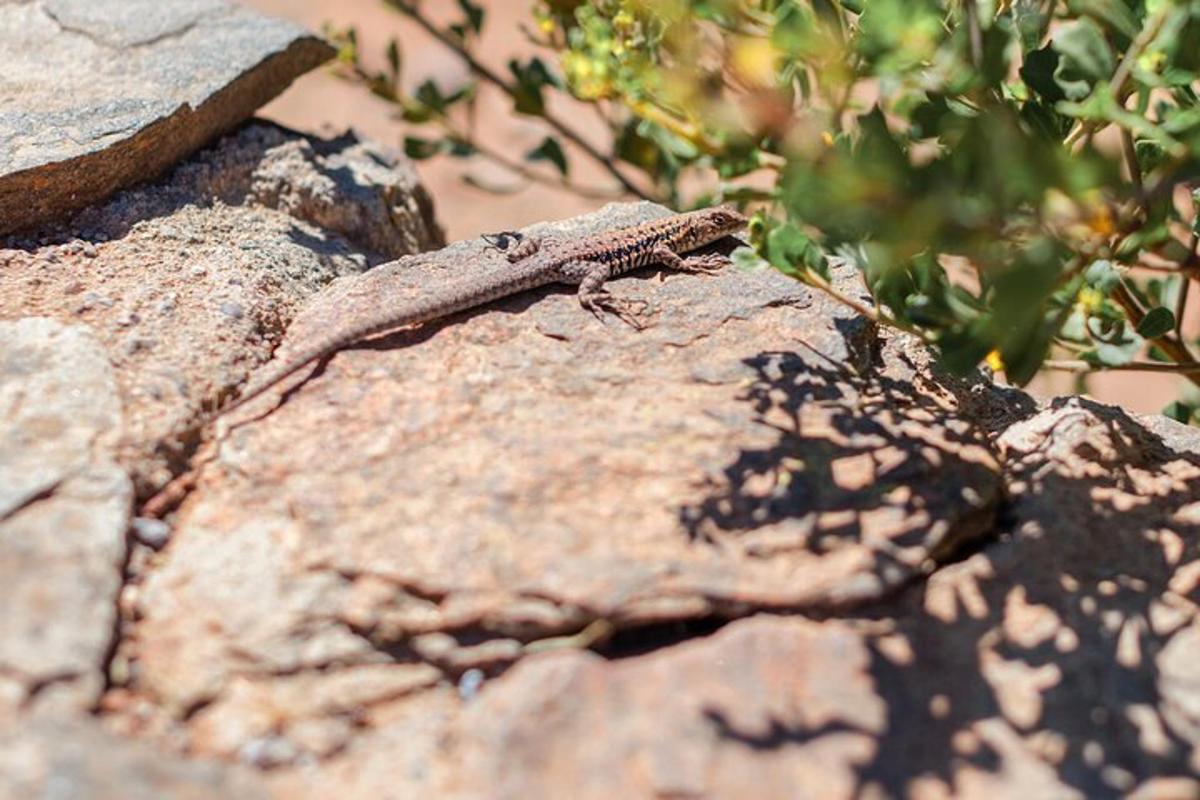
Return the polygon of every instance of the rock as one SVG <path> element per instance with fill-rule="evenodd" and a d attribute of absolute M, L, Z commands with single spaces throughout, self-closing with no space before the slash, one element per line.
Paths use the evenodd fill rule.
<path fill-rule="evenodd" d="M 0 322 L 0 609 L 0 719 L 7 704 L 80 710 L 94 706 L 104 685 L 105 664 L 115 636 L 117 595 L 122 582 L 131 495 L 130 482 L 110 457 L 120 430 L 120 409 L 114 376 L 100 345 L 82 326 L 66 326 L 51 320 L 33 318 L 15 322 Z"/>
<path fill-rule="evenodd" d="M 452 677 L 472 668 L 499 669 L 549 637 L 581 634 L 596 622 L 627 629 L 786 608 L 825 613 L 884 598 L 993 526 L 1001 485 L 997 464 L 982 436 L 955 414 L 953 398 L 922 394 L 900 377 L 866 378 L 875 339 L 872 327 L 778 273 L 729 270 L 718 277 L 629 278 L 615 283 L 616 294 L 645 296 L 660 310 L 655 327 L 640 332 L 583 315 L 571 291 L 533 292 L 448 321 L 343 351 L 265 417 L 277 397 L 250 404 L 191 502 L 184 508 L 160 563 L 146 578 L 136 640 L 142 687 L 175 715 L 205 703 L 225 704 L 237 676 L 308 672 L 388 658 L 402 664 L 430 662 Z M 463 271 L 488 268 L 504 258 L 476 240 L 336 282 L 291 326 L 283 351 L 334 325 L 350 304 L 394 304 Z M 629 224 L 664 212 L 650 205 L 623 205 L 548 227 L 567 236 Z"/>
<path fill-rule="evenodd" d="M 20 236 L 0 237 L 0 260 L 11 258 L 0 287 L 0 319 L 40 314 L 89 326 L 114 362 L 127 425 L 118 460 L 132 472 L 139 497 L 149 496 L 182 468 L 195 441 L 178 436 L 203 409 L 230 393 L 256 363 L 268 357 L 288 320 L 302 302 L 335 276 L 360 272 L 367 265 L 440 245 L 441 236 L 428 201 L 408 161 L 348 137 L 327 141 L 305 138 L 266 124 L 249 125 L 178 166 L 165 181 L 126 191 L 58 226 L 44 229 L 42 246 Z M 79 231 L 91 232 L 96 254 L 59 252 L 56 242 L 72 242 Z"/>
<path fill-rule="evenodd" d="M 1178 794 L 1155 792 L 1167 776 L 1193 776 L 1200 763 L 1200 691 L 1194 668 L 1199 650 L 1200 524 L 1190 510 L 1200 506 L 1200 434 L 1159 417 L 1143 423 L 1117 409 L 1080 398 L 1061 399 L 1003 431 L 997 438 L 1011 500 L 1005 512 L 1011 533 L 958 564 L 949 565 L 879 611 L 895 621 L 896 629 L 882 640 L 873 674 L 894 723 L 878 745 L 887 756 L 870 773 L 898 795 L 920 783 L 935 795 L 972 796 L 1198 796 L 1194 781 Z"/>
<path fill-rule="evenodd" d="M 334 56 L 333 48 L 292 23 L 266 18 L 225 0 L 37 0 L 0 4 L 0 62 L 5 66 L 0 88 L 0 234 L 61 218 L 67 213 L 103 199 L 118 189 L 148 180 L 244 120 L 303 73 Z"/>
<path fill-rule="evenodd" d="M 249 800 L 268 797 L 263 787 L 249 771 L 217 763 L 175 758 L 146 746 L 113 736 L 93 722 L 36 720 L 32 722 L 0 724 L 0 798 L 72 798 L 78 800 L 202 800 L 206 798 L 225 797 Z"/>
<path fill-rule="evenodd" d="M 416 776 L 395 763 L 401 730 L 412 737 L 412 715 L 388 724 L 324 766 L 278 777 L 273 788 L 278 796 L 304 797 L 341 796 L 435 796 L 507 798 L 559 796 L 569 786 L 571 797 L 742 797 L 781 798 L 853 797 L 861 768 L 880 756 L 876 740 L 888 723 L 887 707 L 876 694 L 870 672 L 872 655 L 864 640 L 846 624 L 763 617 L 735 622 L 713 636 L 628 660 L 608 661 L 590 653 L 564 652 L 532 657 L 481 690 L 479 697 L 447 722 L 442 746 Z"/>

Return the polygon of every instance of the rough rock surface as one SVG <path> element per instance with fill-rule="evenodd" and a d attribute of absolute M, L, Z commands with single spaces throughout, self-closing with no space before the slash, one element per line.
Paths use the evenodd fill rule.
<path fill-rule="evenodd" d="M 615 282 L 614 293 L 650 300 L 657 324 L 642 333 L 583 314 L 570 290 L 547 289 L 345 350 L 243 409 L 169 525 L 135 524 L 129 543 L 97 528 L 86 539 L 118 561 L 101 588 L 106 633 L 66 659 L 20 646 L 40 624 L 4 633 L 0 685 L 31 733 L 0 736 L 0 796 L 43 786 L 48 774 L 77 775 L 74 796 L 103 797 L 107 781 L 169 786 L 162 794 L 297 797 L 779 797 L 1200 797 L 1200 616 L 1200 434 L 1160 418 L 1138 419 L 1080 398 L 1039 405 L 1017 390 L 943 375 L 923 348 L 887 334 L 776 273 L 728 270 L 718 277 L 639 274 Z M 493 268 L 502 257 L 477 240 L 340 277 L 314 298 L 281 279 L 260 287 L 292 316 L 280 353 L 363 307 L 398 302 L 467 270 Z M 84 414 L 9 467 L 0 498 L 18 512 L 0 520 L 0 548 L 7 526 L 59 499 L 54 464 L 113 464 L 113 420 Z M 24 320 L 60 348 L 101 362 L 106 331 Z M 617 204 L 587 217 L 546 226 L 569 236 L 646 219 L 662 209 Z M 0 402 L 52 378 L 44 356 L 0 357 L 18 389 L 0 382 Z M 117 367 L 70 371 L 125 400 L 127 426 L 140 413 Z M 349 258 L 369 237 L 346 233 L 297 243 Z M 52 554 L 61 544 L 41 522 L 20 537 Z M 34 428 L 25 417 L 5 430 L 5 447 Z M 38 763 L 4 784 L 6 764 Z M 101 727 L 72 718 L 96 705 Z M 836 271 L 840 287 L 855 292 L 855 276 Z M 241 346 L 237 337 L 212 339 L 212 349 Z"/>
<path fill-rule="evenodd" d="M 97 703 L 105 683 L 104 667 L 115 636 L 118 594 L 127 555 L 126 540 L 131 499 L 130 481 L 112 458 L 121 417 L 114 376 L 99 342 L 82 326 L 66 326 L 49 319 L 30 318 L 16 322 L 0 322 L 0 609 L 0 719 L 8 708 L 49 705 L 83 711 Z"/>
<path fill-rule="evenodd" d="M 64 222 L 29 235 L 0 237 L 0 319 L 39 315 L 89 326 L 115 367 L 125 417 L 120 461 L 132 471 L 140 497 L 167 482 L 187 453 L 171 436 L 205 407 L 231 392 L 256 364 L 269 357 L 289 319 L 304 300 L 336 276 L 359 272 L 380 261 L 440 246 L 441 233 L 433 219 L 431 205 L 407 160 L 349 136 L 330 141 L 305 138 L 268 125 L 252 124 L 180 165 L 164 181 L 126 191 Z"/>
<path fill-rule="evenodd" d="M 332 47 L 293 24 L 264 17 L 224 0 L 34 0 L 0 4 L 0 215 L 0 233 L 7 233 L 54 219 L 102 199 L 118 189 L 156 177 L 160 172 L 247 118 L 300 75 L 334 55 Z"/>
<path fill-rule="evenodd" d="M 213 798 L 235 798 L 239 800 L 256 800 L 270 796 L 250 770 L 231 769 L 225 764 L 190 761 L 166 756 L 153 748 L 116 737 L 92 722 L 38 719 L 0 725 L 0 798 L 7 800 L 27 800 L 31 798 L 69 798 L 73 800 L 209 800 Z"/>

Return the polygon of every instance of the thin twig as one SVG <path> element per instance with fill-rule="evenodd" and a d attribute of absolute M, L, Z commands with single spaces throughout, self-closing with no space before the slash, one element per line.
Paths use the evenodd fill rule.
<path fill-rule="evenodd" d="M 611 199 L 623 196 L 624 192 L 618 190 L 577 184 L 562 175 L 555 176 L 547 175 L 509 158 L 500 152 L 480 144 L 475 140 L 450 129 L 450 134 L 482 156 L 530 181 L 567 190 L 579 196 L 594 199 Z"/>
<path fill-rule="evenodd" d="M 1176 370 L 1188 377 L 1193 384 L 1200 386 L 1200 366 L 1187 346 L 1180 340 L 1165 334 L 1150 340 L 1157 346 L 1179 367 L 1187 367 L 1189 370 Z M 1145 312 L 1138 301 L 1124 284 L 1120 283 L 1114 289 L 1110 297 L 1124 310 L 1127 317 L 1135 329 L 1140 326 L 1145 317 Z"/>
<path fill-rule="evenodd" d="M 405 14 L 429 34 L 460 57 L 476 75 L 515 99 L 517 90 L 498 74 L 482 63 L 437 27 L 414 6 L 404 0 L 385 0 L 388 4 Z M 654 201 L 658 199 L 644 191 L 625 176 L 616 166 L 613 160 L 601 152 L 593 145 L 550 113 L 545 111 L 539 116 L 561 135 L 574 144 L 605 169 L 630 193 L 642 199 Z"/>
<path fill-rule="evenodd" d="M 1162 362 L 1133 362 L 1117 365 L 1099 365 L 1085 360 L 1045 360 L 1042 365 L 1045 369 L 1068 372 L 1079 373 L 1110 371 L 1150 372 L 1176 374 L 1188 376 L 1200 373 L 1200 364 L 1181 364 Z"/>

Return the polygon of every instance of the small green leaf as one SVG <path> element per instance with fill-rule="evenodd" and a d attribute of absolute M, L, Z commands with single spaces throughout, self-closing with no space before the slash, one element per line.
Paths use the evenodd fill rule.
<path fill-rule="evenodd" d="M 1115 59 L 1099 27 L 1089 19 L 1082 19 L 1063 25 L 1054 36 L 1052 47 L 1059 55 L 1059 62 L 1054 71 L 1054 78 L 1066 98 L 1072 100 L 1081 100 L 1089 95 L 1096 82 L 1109 79 L 1115 68 Z"/>
<path fill-rule="evenodd" d="M 767 261 L 786 274 L 799 276 L 809 269 L 823 277 L 828 278 L 828 262 L 820 247 L 791 222 L 773 228 L 767 236 Z"/>
<path fill-rule="evenodd" d="M 1196 412 L 1196 408 L 1186 403 L 1177 400 L 1170 403 L 1161 410 L 1163 415 L 1181 423 L 1188 424 Z"/>
<path fill-rule="evenodd" d="M 1173 312 L 1165 307 L 1159 306 L 1149 311 L 1137 327 L 1137 334 L 1146 339 L 1158 338 L 1175 328 L 1175 318 Z"/>
<path fill-rule="evenodd" d="M 458 0 L 458 4 L 466 15 L 466 20 L 467 24 L 474 33 L 479 34 L 482 28 L 485 14 L 484 9 L 469 0 Z"/>
<path fill-rule="evenodd" d="M 558 140 L 547 135 L 539 146 L 529 151 L 524 158 L 530 161 L 549 161 L 555 165 L 564 177 L 568 172 L 568 163 L 565 154 Z"/>
<path fill-rule="evenodd" d="M 386 52 L 386 56 L 388 61 L 391 79 L 393 86 L 399 79 L 401 74 L 402 64 L 402 60 L 398 42 L 395 38 L 389 40 Z"/>
<path fill-rule="evenodd" d="M 1120 283 L 1121 275 L 1109 260 L 1095 260 L 1086 270 L 1084 274 L 1085 282 L 1091 287 L 1107 295 Z"/>
<path fill-rule="evenodd" d="M 404 141 L 404 151 L 407 156 L 415 160 L 425 160 L 437 154 L 441 150 L 439 141 L 433 141 L 414 136 L 405 136 Z"/>
<path fill-rule="evenodd" d="M 768 262 L 761 258 L 753 248 L 746 246 L 741 246 L 734 250 L 730 256 L 732 264 L 743 270 L 757 270 L 769 266 Z"/>

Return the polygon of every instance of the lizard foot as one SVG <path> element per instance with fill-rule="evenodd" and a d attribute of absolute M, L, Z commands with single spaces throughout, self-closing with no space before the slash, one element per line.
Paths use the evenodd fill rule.
<path fill-rule="evenodd" d="M 581 298 L 582 305 L 603 323 L 605 319 L 605 313 L 611 314 L 637 330 L 644 330 L 649 325 L 650 311 L 650 304 L 642 300 L 634 300 L 615 297 L 606 291 L 602 291 Z"/>
<path fill-rule="evenodd" d="M 726 267 L 730 262 L 726 256 L 714 253 L 686 257 L 676 266 L 677 270 L 688 273 L 706 275 L 716 274 Z"/>

